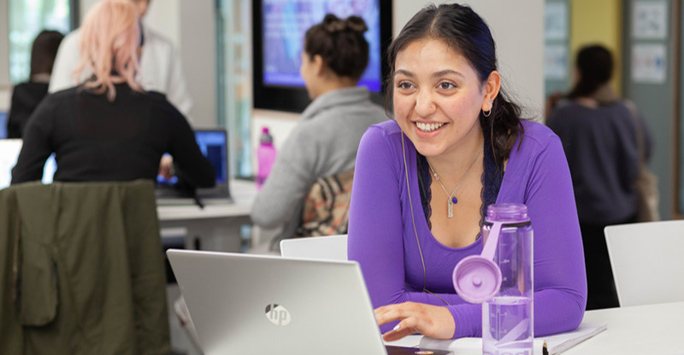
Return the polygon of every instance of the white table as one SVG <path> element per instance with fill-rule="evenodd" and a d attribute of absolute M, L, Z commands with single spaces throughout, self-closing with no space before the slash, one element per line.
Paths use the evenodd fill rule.
<path fill-rule="evenodd" d="M 651 305 L 626 307 L 591 311 L 585 313 L 584 321 L 592 323 L 607 323 L 607 330 L 563 353 L 569 355 L 618 354 L 623 355 L 664 354 L 684 354 L 684 302 Z"/>
<path fill-rule="evenodd" d="M 165 205 L 157 207 L 158 214 L 162 231 L 166 231 L 182 229 L 187 235 L 186 248 L 194 248 L 192 242 L 199 237 L 202 249 L 221 251 L 237 252 L 241 251 L 241 234 L 240 227 L 251 224 L 249 213 L 257 192 L 256 185 L 253 181 L 235 180 L 230 180 L 230 191 L 234 203 L 213 204 L 209 203 L 202 208 L 194 204 L 182 205 Z"/>
<path fill-rule="evenodd" d="M 606 330 L 566 351 L 562 355 L 648 355 L 652 354 L 665 355 L 684 355 L 684 302 L 671 303 L 617 308 L 589 311 L 585 313 L 583 322 L 598 324 L 607 323 Z M 402 346 L 417 347 L 422 337 L 418 335 L 411 335 L 399 341 L 387 344 Z"/>

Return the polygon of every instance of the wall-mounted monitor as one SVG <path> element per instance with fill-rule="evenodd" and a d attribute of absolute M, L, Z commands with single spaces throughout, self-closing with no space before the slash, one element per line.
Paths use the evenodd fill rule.
<path fill-rule="evenodd" d="M 356 15 L 364 19 L 369 29 L 364 35 L 369 44 L 369 65 L 358 83 L 371 91 L 374 101 L 381 103 L 384 90 L 384 77 L 386 72 L 385 53 L 391 41 L 392 33 L 392 0 L 255 0 L 253 4 L 253 74 L 254 104 L 255 108 L 294 112 L 302 112 L 310 102 L 303 80 L 299 73 L 304 35 L 310 27 L 322 21 L 326 14 L 331 13 L 341 18 Z"/>

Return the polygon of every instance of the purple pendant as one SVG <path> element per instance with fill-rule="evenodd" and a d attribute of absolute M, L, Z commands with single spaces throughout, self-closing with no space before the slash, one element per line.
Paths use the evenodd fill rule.
<path fill-rule="evenodd" d="M 458 201 L 456 197 L 452 197 L 452 202 L 455 204 L 457 204 Z"/>

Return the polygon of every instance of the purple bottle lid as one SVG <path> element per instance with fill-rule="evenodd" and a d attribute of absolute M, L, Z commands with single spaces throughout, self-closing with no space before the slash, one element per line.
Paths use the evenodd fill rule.
<path fill-rule="evenodd" d="M 458 295 L 469 303 L 482 303 L 487 301 L 494 297 L 499 291 L 502 279 L 501 271 L 497 265 L 490 259 L 486 259 L 479 255 L 472 255 L 461 260 L 455 268 L 452 275 L 454 287 Z"/>
<path fill-rule="evenodd" d="M 501 204 L 493 204 L 488 206 L 487 210 L 487 214 L 485 217 L 485 221 L 492 223 L 498 221 L 508 224 L 514 224 L 527 222 L 531 221 L 528 215 L 527 206 L 523 204 L 509 203 L 503 203 Z"/>
<path fill-rule="evenodd" d="M 485 220 L 492 225 L 481 255 L 472 255 L 461 260 L 454 269 L 452 279 L 456 292 L 465 300 L 472 303 L 480 303 L 488 301 L 498 293 L 502 280 L 501 270 L 493 260 L 502 226 L 508 224 L 526 223 L 530 221 L 527 211 L 527 207 L 523 204 L 495 204 L 488 206 Z"/>
<path fill-rule="evenodd" d="M 262 133 L 260 139 L 261 146 L 262 145 L 272 146 L 273 142 L 273 137 L 270 135 L 268 127 L 263 127 L 262 129 Z"/>
<path fill-rule="evenodd" d="M 465 300 L 471 303 L 481 303 L 489 300 L 496 295 L 500 288 L 502 280 L 501 270 L 493 260 L 495 251 L 502 225 L 502 222 L 494 222 L 488 238 L 481 255 L 472 255 L 461 260 L 455 267 L 452 275 L 452 279 L 456 292 Z"/>

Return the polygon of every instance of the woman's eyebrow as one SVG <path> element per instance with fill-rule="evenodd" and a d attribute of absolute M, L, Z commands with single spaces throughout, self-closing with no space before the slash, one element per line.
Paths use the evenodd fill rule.
<path fill-rule="evenodd" d="M 412 73 L 408 71 L 403 69 L 396 70 L 394 76 L 401 75 L 399 74 L 409 77 L 414 77 L 413 73 Z"/>
<path fill-rule="evenodd" d="M 439 71 L 432 74 L 431 76 L 434 78 L 440 77 L 448 75 L 454 75 L 459 76 L 462 78 L 466 77 L 461 73 L 457 71 L 451 69 L 447 69 L 445 70 Z"/>

